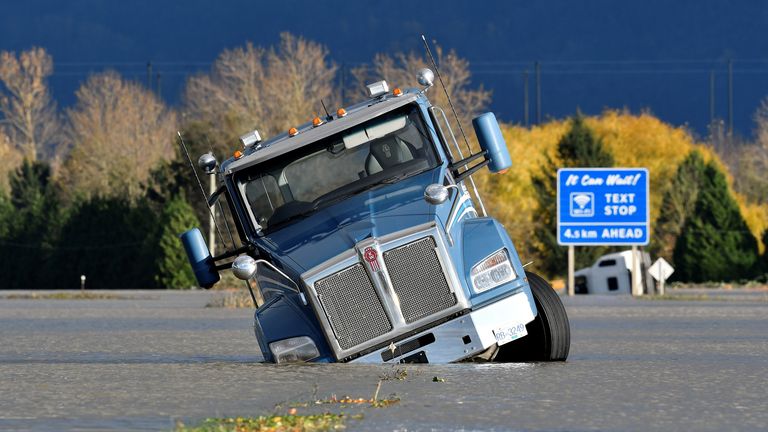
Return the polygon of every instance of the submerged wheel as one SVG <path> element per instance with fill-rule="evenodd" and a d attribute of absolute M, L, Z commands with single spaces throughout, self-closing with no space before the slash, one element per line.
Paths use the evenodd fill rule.
<path fill-rule="evenodd" d="M 558 295 L 547 281 L 535 273 L 526 272 L 529 283 L 538 312 L 537 317 L 526 326 L 528 335 L 516 341 L 500 346 L 494 361 L 504 362 L 525 361 L 565 361 L 568 356 L 570 345 L 570 325 L 565 309 Z"/>

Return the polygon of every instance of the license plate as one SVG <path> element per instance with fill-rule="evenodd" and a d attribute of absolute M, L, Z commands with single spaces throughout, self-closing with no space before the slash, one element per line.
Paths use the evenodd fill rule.
<path fill-rule="evenodd" d="M 494 332 L 497 342 L 498 346 L 508 343 L 525 336 L 528 334 L 525 324 L 521 323 L 516 324 L 507 325 L 497 328 Z"/>

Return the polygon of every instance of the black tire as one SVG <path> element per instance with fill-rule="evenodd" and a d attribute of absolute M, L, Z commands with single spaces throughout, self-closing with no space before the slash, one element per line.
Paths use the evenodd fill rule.
<path fill-rule="evenodd" d="M 537 317 L 526 326 L 528 335 L 516 341 L 500 346 L 494 361 L 505 362 L 528 361 L 565 361 L 568 357 L 570 346 L 570 326 L 566 311 L 558 295 L 547 281 L 535 273 L 526 272 L 529 283 L 538 312 Z"/>

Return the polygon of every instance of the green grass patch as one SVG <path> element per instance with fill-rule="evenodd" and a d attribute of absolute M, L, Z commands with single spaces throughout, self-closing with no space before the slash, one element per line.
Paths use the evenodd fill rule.
<path fill-rule="evenodd" d="M 249 417 L 221 418 L 209 418 L 194 426 L 187 426 L 182 423 L 177 424 L 175 432 L 256 432 L 311 431 L 325 431 L 345 429 L 347 419 L 361 419 L 363 415 L 353 415 L 329 413 L 300 415 L 296 414 Z"/>
<path fill-rule="evenodd" d="M 310 402 L 282 402 L 274 406 L 274 412 L 283 414 L 262 415 L 257 417 L 208 418 L 193 426 L 188 426 L 178 421 L 173 432 L 273 432 L 328 431 L 346 429 L 348 420 L 362 420 L 365 416 L 360 413 L 354 414 L 325 412 L 319 413 L 298 414 L 299 409 L 315 410 L 320 409 L 326 410 L 331 406 L 336 406 L 340 408 L 349 408 L 356 412 L 363 408 L 385 408 L 400 402 L 400 398 L 393 394 L 385 398 L 378 398 L 383 382 L 392 380 L 403 381 L 408 377 L 407 369 L 394 367 L 390 371 L 380 376 L 373 394 L 371 398 L 355 398 L 348 396 L 338 397 L 334 395 L 326 399 L 318 399 L 316 395 L 316 387 Z"/>
<path fill-rule="evenodd" d="M 10 300 L 148 300 L 157 299 L 157 297 L 149 297 L 127 296 L 118 294 L 106 293 L 101 293 L 86 291 L 80 291 L 78 292 L 65 292 L 43 293 L 15 294 L 11 294 L 0 297 L 0 298 Z"/>

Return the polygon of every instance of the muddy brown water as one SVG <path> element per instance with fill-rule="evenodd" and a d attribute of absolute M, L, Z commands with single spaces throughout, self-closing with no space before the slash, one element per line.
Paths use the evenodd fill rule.
<path fill-rule="evenodd" d="M 768 305 L 761 292 L 721 300 L 646 301 L 623 297 L 580 297 L 564 300 L 572 322 L 572 355 L 567 363 L 408 365 L 406 379 L 384 381 L 379 396 L 396 395 L 402 402 L 386 408 L 324 406 L 298 407 L 299 413 L 323 411 L 362 413 L 364 419 L 348 421 L 348 430 L 392 431 L 665 430 L 766 430 L 768 424 Z M 347 364 L 283 366 L 259 364 L 261 357 L 252 332 L 252 310 L 204 308 L 213 293 L 132 291 L 119 294 L 145 298 L 134 300 L 0 300 L 0 430 L 172 430 L 177 419 L 190 424 L 210 416 L 251 416 L 286 411 L 275 406 L 336 396 L 371 397 L 380 376 L 393 373 L 393 366 Z"/>

